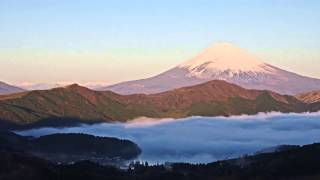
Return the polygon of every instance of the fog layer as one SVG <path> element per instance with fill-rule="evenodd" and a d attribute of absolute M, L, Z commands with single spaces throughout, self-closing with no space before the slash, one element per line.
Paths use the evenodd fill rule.
<path fill-rule="evenodd" d="M 240 156 L 244 154 L 250 154 L 263 149 L 285 144 L 300 145 L 320 142 L 320 112 L 316 113 L 292 114 L 270 113 L 266 114 L 262 113 L 253 116 L 213 117 L 192 117 L 181 119 L 160 119 L 140 118 L 124 124 L 119 123 L 111 124 L 106 123 L 91 125 L 83 125 L 78 127 L 60 128 L 46 128 L 34 129 L 18 132 L 19 134 L 37 136 L 55 133 L 85 133 L 100 136 L 106 136 L 115 137 L 132 140 L 140 146 L 143 152 L 139 159 L 154 162 L 182 162 L 203 163 Z"/>

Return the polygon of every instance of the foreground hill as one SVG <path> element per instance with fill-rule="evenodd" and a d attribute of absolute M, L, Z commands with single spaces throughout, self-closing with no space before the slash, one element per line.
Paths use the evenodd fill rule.
<path fill-rule="evenodd" d="M 57 165 L 22 152 L 11 151 L 0 149 L 0 178 L 3 180 L 17 179 L 24 180 L 28 179 L 32 180 L 55 179 L 65 180 L 73 179 L 82 180 L 89 179 L 102 180 L 106 179 L 119 180 L 178 180 L 209 180 L 213 179 L 220 180 L 268 180 L 272 179 L 279 180 L 318 180 L 320 177 L 320 168 L 319 164 L 320 158 L 320 144 L 314 144 L 301 147 L 292 148 L 278 152 L 262 154 L 235 159 L 200 165 L 184 164 L 170 164 L 153 166 L 149 166 L 138 164 L 132 165 L 128 171 L 121 170 L 108 166 L 103 166 L 87 161 L 80 162 L 70 165 Z"/>
<path fill-rule="evenodd" d="M 190 86 L 203 83 L 212 80 L 224 80 L 247 88 L 264 90 L 265 89 L 280 93 L 293 95 L 314 90 L 320 89 L 320 79 L 312 78 L 296 74 L 279 68 L 264 62 L 246 50 L 236 47 L 228 43 L 218 43 L 209 47 L 189 60 L 165 72 L 150 78 L 125 82 L 98 89 L 101 90 L 109 90 L 121 94 L 128 94 L 145 93 L 149 94 L 162 92 L 182 87 Z"/>
<path fill-rule="evenodd" d="M 116 138 L 102 137 L 96 137 L 91 135 L 81 134 L 55 134 L 43 136 L 37 138 L 25 137 L 9 132 L 0 132 L 0 149 L 5 149 L 25 152 L 41 158 L 49 160 L 53 162 L 63 162 L 67 163 L 80 161 L 83 160 L 89 160 L 103 164 L 109 164 L 120 163 L 123 161 L 136 158 L 141 152 L 140 148 L 134 143 L 128 140 L 121 140 Z"/>
<path fill-rule="evenodd" d="M 206 83 L 194 86 L 177 89 L 162 93 L 147 95 L 143 94 L 129 95 L 122 95 L 116 94 L 110 91 L 102 92 L 95 91 L 76 85 L 72 85 L 62 88 L 58 88 L 50 90 L 34 91 L 6 96 L 0 96 L 0 119 L 4 122 L 8 122 L 23 125 L 36 123 L 47 120 L 55 120 L 63 118 L 76 119 L 85 122 L 108 121 L 124 121 L 143 116 L 155 118 L 164 118 L 166 117 L 179 118 L 190 116 L 222 116 L 246 114 L 254 114 L 260 112 L 280 111 L 281 112 L 301 112 L 306 110 L 305 104 L 301 102 L 292 96 L 282 95 L 269 91 L 253 90 L 249 90 L 233 84 L 228 83 L 224 81 L 215 80 Z"/>
<path fill-rule="evenodd" d="M 9 94 L 21 92 L 25 91 L 24 89 L 10 85 L 6 83 L 0 81 L 0 95 Z"/>

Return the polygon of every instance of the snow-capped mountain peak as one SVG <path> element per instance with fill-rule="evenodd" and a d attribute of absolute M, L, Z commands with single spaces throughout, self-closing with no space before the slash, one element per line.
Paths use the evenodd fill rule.
<path fill-rule="evenodd" d="M 271 90 L 283 94 L 295 94 L 320 89 L 320 79 L 311 78 L 303 76 L 284 70 L 263 62 L 256 57 L 245 50 L 236 47 L 228 43 L 218 43 L 211 46 L 189 60 L 165 72 L 150 78 L 125 82 L 102 88 L 98 90 L 110 90 L 122 94 L 146 93 L 147 94 L 163 92 L 177 88 L 199 84 L 212 80 L 222 80 L 251 89 Z"/>
<path fill-rule="evenodd" d="M 229 43 L 218 43 L 211 46 L 203 51 L 199 54 L 188 61 L 178 66 L 180 68 L 186 68 L 190 72 L 188 76 L 192 76 L 202 78 L 216 74 L 228 72 L 230 76 L 241 73 L 245 72 L 258 73 L 271 73 L 272 71 L 269 66 L 259 59 L 245 50 L 236 47 Z"/>

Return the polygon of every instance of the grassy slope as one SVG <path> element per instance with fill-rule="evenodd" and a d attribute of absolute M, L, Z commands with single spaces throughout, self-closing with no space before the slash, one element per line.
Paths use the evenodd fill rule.
<path fill-rule="evenodd" d="M 311 91 L 313 92 L 309 92 L 301 94 L 296 95 L 296 98 L 306 103 L 312 104 L 313 103 L 319 103 L 320 101 L 320 91 Z"/>
<path fill-rule="evenodd" d="M 64 88 L 57 88 L 52 90 L 38 91 L 33 91 L 19 95 L 7 96 L 4 98 L 0 98 L 0 119 L 18 124 L 31 124 L 49 118 L 72 118 L 87 122 L 94 121 L 124 121 L 142 116 L 158 118 L 170 117 L 179 118 L 193 115 L 212 116 L 223 115 L 254 114 L 258 112 L 280 111 L 283 112 L 300 112 L 305 110 L 305 105 L 292 96 L 284 96 L 268 91 L 247 90 L 238 86 L 221 81 L 212 81 L 201 85 L 173 90 L 168 92 L 150 95 L 134 95 L 122 96 L 109 91 L 103 92 L 96 92 L 80 86 L 74 85 Z"/>
<path fill-rule="evenodd" d="M 308 111 L 315 112 L 320 110 L 320 91 L 312 91 L 310 92 L 304 93 L 296 95 L 295 97 L 301 101 L 307 104 L 307 107 Z"/>

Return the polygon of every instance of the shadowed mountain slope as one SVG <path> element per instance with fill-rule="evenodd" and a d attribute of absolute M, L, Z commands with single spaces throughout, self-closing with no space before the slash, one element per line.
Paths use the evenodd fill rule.
<path fill-rule="evenodd" d="M 108 166 L 103 166 L 87 161 L 79 162 L 74 164 L 64 165 L 57 165 L 22 152 L 17 152 L 4 150 L 0 150 L 0 176 L 2 180 L 23 179 L 33 180 L 54 179 L 68 180 L 73 179 L 84 180 L 89 179 L 102 180 L 106 179 L 119 180 L 175 180 L 209 180 L 213 179 L 218 180 L 268 180 L 272 179 L 279 180 L 318 180 L 320 177 L 320 168 L 319 164 L 320 158 L 320 144 L 313 144 L 272 153 L 268 153 L 229 160 L 221 161 L 208 164 L 201 164 L 197 165 L 193 164 L 170 163 L 166 165 L 147 166 L 140 164 L 134 164 L 130 170 L 126 171 L 121 170 Z"/>

